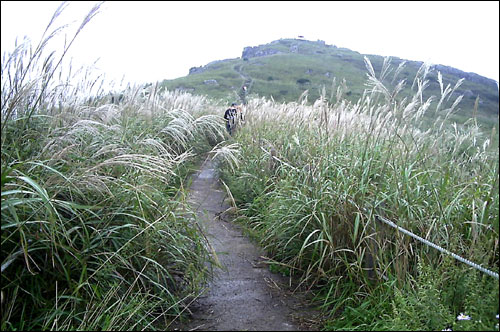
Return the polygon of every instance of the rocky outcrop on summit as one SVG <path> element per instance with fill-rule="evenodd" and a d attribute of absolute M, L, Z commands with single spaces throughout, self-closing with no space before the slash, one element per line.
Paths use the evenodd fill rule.
<path fill-rule="evenodd" d="M 262 49 L 261 47 L 257 46 L 255 47 L 245 47 L 242 53 L 242 58 L 250 58 L 255 57 L 266 56 L 276 54 L 280 54 L 283 52 L 273 49 Z"/>
<path fill-rule="evenodd" d="M 189 75 L 203 72 L 205 71 L 205 68 L 202 66 L 198 66 L 200 67 L 191 67 L 189 70 Z"/>

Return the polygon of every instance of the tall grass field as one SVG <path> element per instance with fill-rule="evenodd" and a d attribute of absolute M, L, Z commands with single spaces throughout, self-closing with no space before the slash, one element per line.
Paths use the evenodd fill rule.
<path fill-rule="evenodd" d="M 102 88 L 102 81 L 82 79 L 75 84 L 72 74 L 76 69 L 62 66 L 66 49 L 57 59 L 50 48 L 53 37 L 61 30 L 54 23 L 65 7 L 64 3 L 57 11 L 38 46 L 22 43 L 11 53 L 5 54 L 2 63 L 1 122 L 1 256 L 1 326 L 3 330 L 115 330 L 164 329 L 185 310 L 187 305 L 198 295 L 206 273 L 205 263 L 208 257 L 204 238 L 185 200 L 187 177 L 201 157 L 224 138 L 225 130 L 222 118 L 213 114 L 212 107 L 204 97 L 158 91 L 156 85 L 148 88 L 130 86 L 116 99 Z M 99 10 L 98 5 L 85 18 L 77 35 Z"/>
<path fill-rule="evenodd" d="M 65 8 L 65 3 L 55 12 L 39 44 L 22 43 L 1 58 L 1 330 L 169 330 L 175 320 L 184 319 L 210 274 L 206 262 L 212 259 L 209 246 L 186 199 L 191 173 L 208 154 L 218 159 L 220 178 L 235 200 L 237 221 L 266 249 L 272 269 L 289 275 L 296 289 L 311 291 L 322 312 L 322 330 L 498 330 L 499 298 L 498 274 L 499 254 L 499 199 L 498 132 L 484 130 L 474 116 L 461 124 L 451 121 L 463 98 L 455 93 L 462 81 L 452 86 L 441 83 L 440 95 L 427 95 L 429 67 L 423 66 L 412 82 L 391 83 L 395 77 L 388 60 L 377 73 L 366 58 L 366 90 L 356 103 L 346 99 L 345 82 L 325 87 L 317 100 L 309 104 L 307 91 L 295 102 L 279 103 L 255 96 L 244 105 L 245 121 L 231 138 L 227 133 L 222 118 L 226 105 L 220 100 L 163 89 L 157 84 L 126 87 L 118 93 L 109 91 L 101 78 L 68 66 L 65 55 L 78 35 L 99 11 L 99 4 L 90 11 L 63 50 L 52 50 L 52 39 L 65 29 L 55 24 Z M 386 219 L 430 242 L 493 272 L 488 275 L 382 222 Z M 413 95 L 401 94 L 403 87 L 410 86 Z"/>
<path fill-rule="evenodd" d="M 277 103 L 263 99 L 250 100 L 246 109 L 247 124 L 234 137 L 240 147 L 240 167 L 234 173 L 228 166 L 222 176 L 240 209 L 240 220 L 269 253 L 274 265 L 300 280 L 298 286 L 314 291 L 326 314 L 324 325 L 326 330 L 498 330 L 499 293 L 498 286 L 499 197 L 498 132 L 484 132 L 474 117 L 459 125 L 449 121 L 461 99 L 455 92 L 461 81 L 452 86 L 441 85 L 441 95 L 426 96 L 428 67 L 423 66 L 411 84 L 414 95 L 410 98 L 398 96 L 405 83 L 387 84 L 388 60 L 377 74 L 366 57 L 367 80 L 365 94 L 355 104 L 346 100 L 344 84 L 334 85 L 310 106 L 306 104 L 307 93 L 296 103 Z M 481 272 L 390 226 L 381 220 L 388 220 L 437 246 L 496 272 L 496 277 Z M 448 100 L 454 101 L 449 108 L 440 107 Z M 423 121 L 425 115 L 432 115 L 434 122 Z"/>

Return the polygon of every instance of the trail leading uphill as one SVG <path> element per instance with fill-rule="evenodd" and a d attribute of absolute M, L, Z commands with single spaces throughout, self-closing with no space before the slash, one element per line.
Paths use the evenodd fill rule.
<path fill-rule="evenodd" d="M 192 207 L 196 212 L 198 221 L 217 255 L 222 268 L 213 267 L 214 271 L 214 278 L 210 281 L 207 292 L 196 300 L 190 309 L 193 314 L 192 320 L 186 324 L 174 328 L 184 330 L 283 330 L 301 330 L 305 329 L 304 323 L 306 314 L 310 320 L 313 311 L 307 308 L 303 301 L 296 296 L 290 294 L 285 290 L 288 279 L 276 274 L 271 273 L 261 257 L 265 253 L 243 235 L 237 226 L 221 217 L 221 213 L 230 207 L 224 201 L 226 195 L 219 183 L 213 162 L 207 158 L 198 172 L 194 175 L 188 199 Z"/>
<path fill-rule="evenodd" d="M 239 89 L 237 93 L 239 98 L 240 98 L 242 104 L 247 104 L 246 97 L 250 92 L 250 90 L 253 84 L 253 79 L 249 76 L 243 72 L 242 67 L 241 65 L 237 65 L 232 68 L 240 75 L 240 76 L 243 80 L 243 84 L 242 85 Z"/>

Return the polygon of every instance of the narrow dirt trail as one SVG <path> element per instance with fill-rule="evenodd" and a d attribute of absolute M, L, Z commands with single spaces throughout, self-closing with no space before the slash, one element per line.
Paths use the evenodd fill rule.
<path fill-rule="evenodd" d="M 261 257 L 265 253 L 243 235 L 239 227 L 219 215 L 230 206 L 224 202 L 226 194 L 218 179 L 213 162 L 208 157 L 194 177 L 187 200 L 196 212 L 199 223 L 217 255 L 223 269 L 213 266 L 214 278 L 209 283 L 207 292 L 198 298 L 190 308 L 193 315 L 191 321 L 175 328 L 182 330 L 227 330 L 272 331 L 303 330 L 307 327 L 302 323 L 312 318 L 312 310 L 307 307 L 304 301 L 286 291 L 287 278 L 271 273 Z"/>
<path fill-rule="evenodd" d="M 242 104 L 246 104 L 246 96 L 249 94 L 253 84 L 253 79 L 242 71 L 242 67 L 241 65 L 237 65 L 233 67 L 233 68 L 240 76 L 243 80 L 242 86 L 240 88 L 237 93 L 240 99 Z M 246 89 L 243 88 L 246 87 Z"/>

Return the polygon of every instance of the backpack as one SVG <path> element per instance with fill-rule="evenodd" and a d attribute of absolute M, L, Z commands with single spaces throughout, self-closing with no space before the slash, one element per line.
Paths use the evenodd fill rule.
<path fill-rule="evenodd" d="M 229 108 L 225 111 L 224 115 L 224 119 L 228 121 L 232 120 L 234 116 L 234 110 L 233 108 Z"/>

